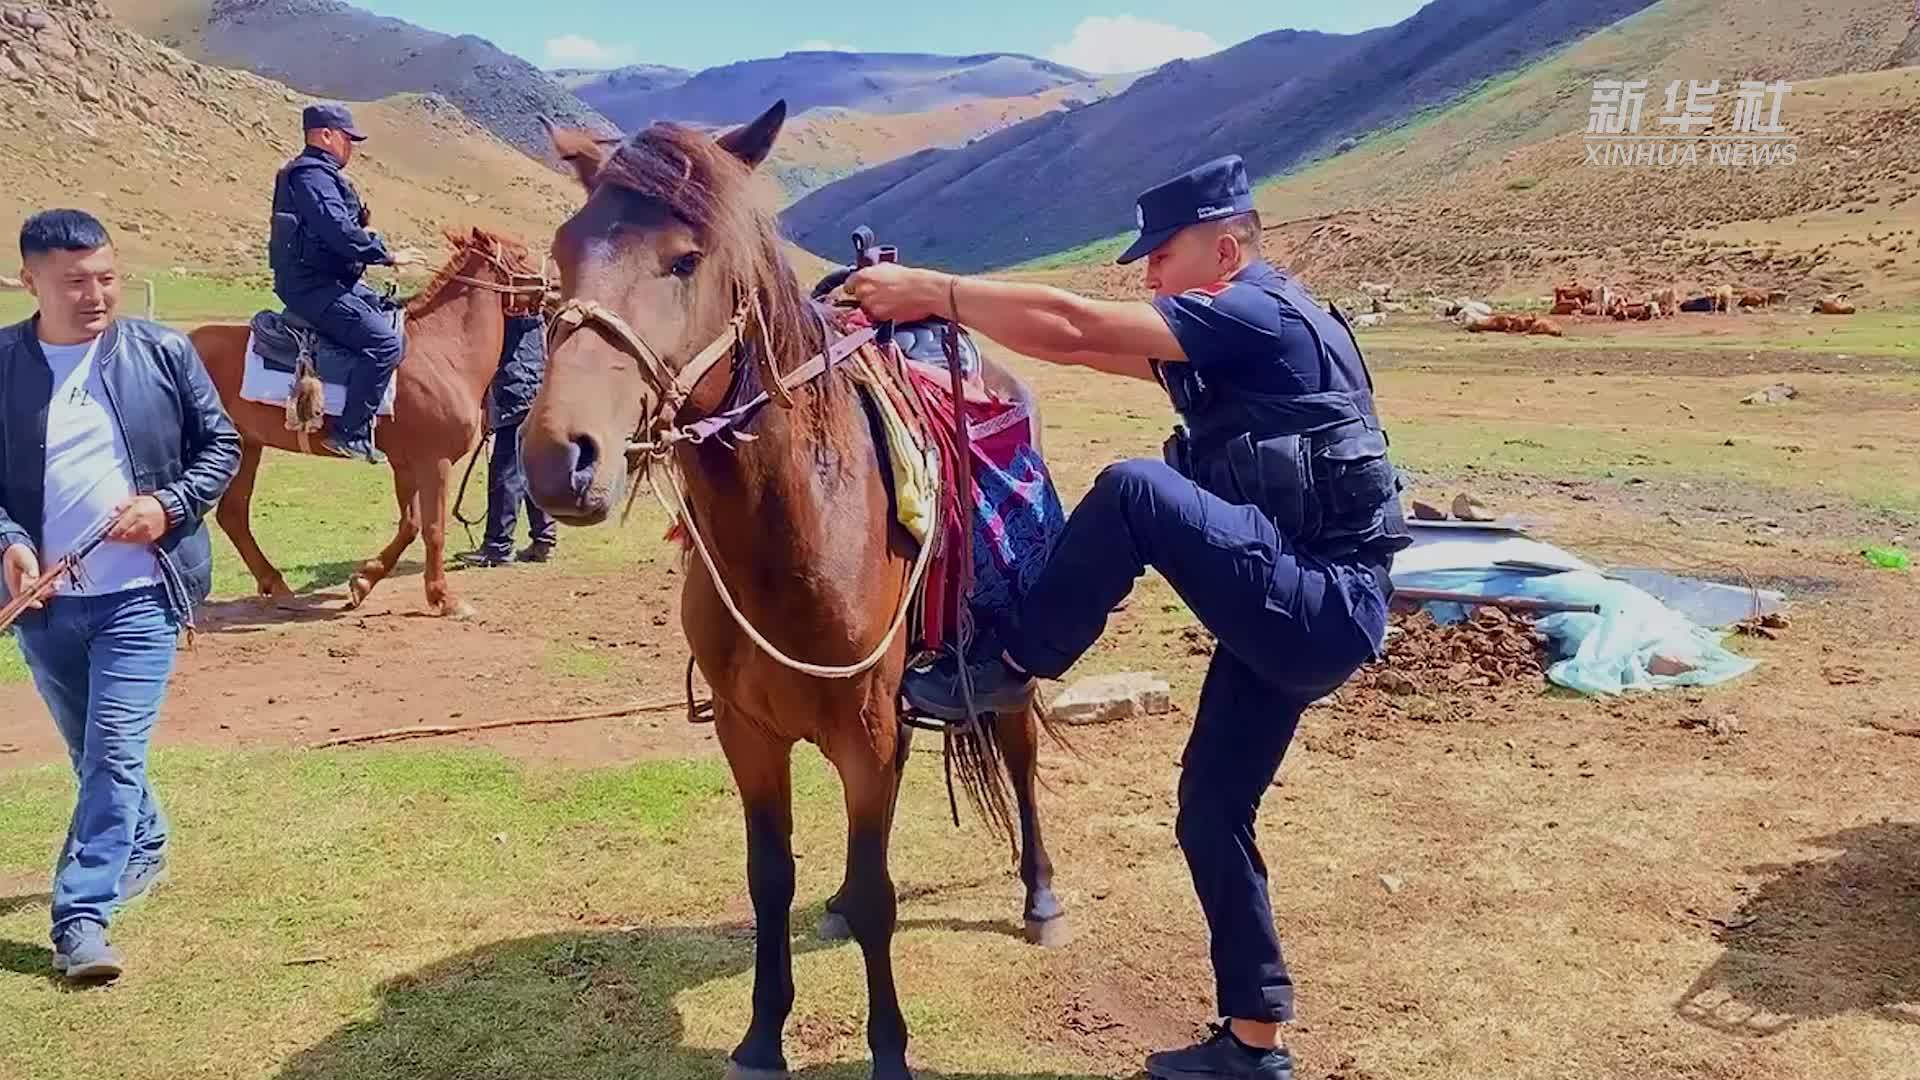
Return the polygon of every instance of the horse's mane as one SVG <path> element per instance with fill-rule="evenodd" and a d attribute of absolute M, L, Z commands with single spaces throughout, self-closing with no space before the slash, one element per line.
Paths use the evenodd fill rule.
<path fill-rule="evenodd" d="M 461 274 L 474 250 L 496 251 L 507 266 L 515 273 L 534 274 L 528 249 L 520 242 L 497 232 L 476 226 L 471 226 L 464 230 L 452 228 L 443 230 L 443 236 L 455 250 L 448 260 L 425 285 L 406 304 L 409 318 L 420 315 L 438 299 L 439 294 Z"/>
<path fill-rule="evenodd" d="M 761 312 L 757 331 L 783 368 L 820 349 L 824 332 L 808 298 L 787 263 L 780 247 L 780 232 L 772 214 L 760 205 L 752 189 L 750 168 L 708 135 L 686 126 L 661 121 L 625 140 L 600 169 L 597 180 L 657 202 L 699 234 L 710 264 L 757 294 Z"/>

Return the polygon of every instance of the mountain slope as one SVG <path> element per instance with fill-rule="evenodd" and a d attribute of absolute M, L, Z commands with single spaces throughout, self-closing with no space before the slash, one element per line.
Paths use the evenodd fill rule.
<path fill-rule="evenodd" d="M 1920 300 L 1920 69 L 1881 70 L 1905 62 L 1916 32 L 1910 12 L 1877 0 L 1666 0 L 1442 111 L 1262 187 L 1256 197 L 1267 224 L 1267 251 L 1322 289 L 1350 288 L 1362 279 L 1486 295 L 1538 295 L 1568 276 L 1633 288 L 1675 285 L 1692 290 L 1723 282 L 1787 289 L 1800 299 L 1824 291 L 1850 291 L 1865 302 Z M 1760 168 L 1713 166 L 1705 150 L 1697 166 L 1598 167 L 1587 164 L 1583 136 L 1595 78 L 1648 77 L 1647 128 L 1662 110 L 1665 78 L 1718 77 L 1724 90 L 1715 127 L 1729 133 L 1731 87 L 1743 78 L 1791 83 L 1781 116 L 1796 145 L 1797 162 Z M 1138 294 L 1138 268 L 1085 265 L 1040 274 L 1106 295 Z"/>
<path fill-rule="evenodd" d="M 976 268 L 1013 263 L 1106 237 L 1131 226 L 1136 193 L 1157 179 L 1222 153 L 1240 152 L 1255 176 L 1273 176 L 1356 136 L 1409 119 L 1646 6 L 1653 0 L 1438 0 L 1395 26 L 1349 36 L 1279 30 L 1200 60 L 1172 62 L 1113 97 L 1076 111 L 1044 116 L 965 149 L 922 153 L 828 186 L 790 207 L 783 218 L 801 246 L 834 245 L 856 224 L 869 223 L 891 240 L 955 268 Z"/>
<path fill-rule="evenodd" d="M 298 116 L 305 98 L 284 85 L 251 74 L 200 64 L 117 23 L 95 0 L 43 0 L 23 6 L 15 0 L 0 23 L 0 220 L 16 223 L 28 213 L 52 206 L 81 206 L 103 217 L 132 265 L 150 270 L 176 266 L 221 272 L 258 271 L 264 266 L 267 219 L 274 171 L 299 148 Z M 351 171 L 373 209 L 375 229 L 440 258 L 442 228 L 476 224 L 502 230 L 540 251 L 579 198 L 574 184 L 479 128 L 441 99 L 409 96 L 355 106 L 356 118 L 373 137 Z"/>
<path fill-rule="evenodd" d="M 788 199 L 796 199 L 835 180 L 930 147 L 955 147 L 991 135 L 1033 117 L 1066 108 L 1084 92 L 1078 85 L 1037 94 L 966 101 L 923 112 L 879 114 L 836 108 L 815 108 L 789 120 L 765 167 L 775 176 Z"/>
<path fill-rule="evenodd" d="M 317 96 L 366 101 L 403 93 L 436 93 L 454 104 L 477 123 L 529 153 L 544 156 L 548 145 L 535 117 L 540 114 L 571 124 L 606 127 L 608 122 L 544 72 L 478 37 L 442 35 L 399 20 L 375 15 L 336 0 L 113 0 L 113 6 L 132 29 L 156 36 L 202 61 L 249 70 Z"/>
<path fill-rule="evenodd" d="M 922 112 L 965 101 L 1023 96 L 1096 81 L 1085 73 L 1050 62 L 1013 54 L 988 54 L 960 57 L 899 53 L 792 52 L 779 57 L 750 60 L 711 68 L 679 80 L 666 69 L 648 66 L 613 70 L 594 80 L 567 76 L 565 84 L 589 104 L 630 132 L 659 119 L 708 124 L 729 124 L 750 121 L 775 100 L 785 98 L 793 115 L 824 105 L 868 113 Z"/>

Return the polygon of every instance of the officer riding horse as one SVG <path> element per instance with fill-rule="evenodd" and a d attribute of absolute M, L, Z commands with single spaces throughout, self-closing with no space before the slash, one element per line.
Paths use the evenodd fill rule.
<path fill-rule="evenodd" d="M 368 230 L 372 214 L 345 173 L 358 143 L 366 140 L 346 107 L 335 104 L 316 104 L 302 111 L 307 146 L 277 172 L 272 201 L 270 260 L 275 292 L 291 316 L 329 341 L 357 355 L 348 380 L 345 403 L 323 443 L 330 452 L 379 464 L 385 459 L 374 443 L 373 424 L 380 398 L 402 357 L 403 346 L 397 310 L 362 282 L 363 272 L 371 265 L 401 266 L 417 258 L 411 251 L 391 252 L 377 234 Z"/>

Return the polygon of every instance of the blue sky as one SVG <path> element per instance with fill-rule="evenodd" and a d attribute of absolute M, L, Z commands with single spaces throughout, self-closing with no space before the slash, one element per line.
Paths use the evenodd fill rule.
<path fill-rule="evenodd" d="M 697 69 L 749 58 L 777 55 L 804 46 L 960 54 L 996 51 L 1028 53 L 1095 70 L 1138 70 L 1181 55 L 1198 55 L 1283 27 L 1351 32 L 1396 22 L 1423 6 L 1424 0 L 1345 0 L 1341 3 L 1238 0 L 1201 4 L 1168 0 L 1136 0 L 1118 7 L 1061 0 L 951 0 L 922 4 L 810 3 L 800 0 L 722 0 L 709 4 L 637 0 L 543 0 L 532 8 L 522 3 L 476 3 L 472 0 L 354 0 L 359 6 L 448 33 L 475 33 L 542 66 L 606 67 L 641 61 Z"/>

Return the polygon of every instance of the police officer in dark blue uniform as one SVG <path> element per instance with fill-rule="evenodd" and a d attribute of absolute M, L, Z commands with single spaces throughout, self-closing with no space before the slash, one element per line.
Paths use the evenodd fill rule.
<path fill-rule="evenodd" d="M 311 325 L 329 340 L 364 355 L 349 380 L 345 404 L 324 444 L 334 453 L 381 464 L 385 458 L 374 446 L 372 427 L 379 400 L 403 353 L 396 313 L 360 279 L 368 265 L 405 266 L 418 257 L 408 249 L 392 254 L 378 235 L 367 230 L 371 214 L 344 173 L 364 135 L 356 128 L 349 109 L 339 104 L 315 104 L 302 111 L 307 147 L 278 171 L 273 195 L 270 252 L 275 292 L 289 312 Z"/>
<path fill-rule="evenodd" d="M 530 498 L 520 455 L 520 430 L 543 380 L 545 367 L 545 324 L 540 314 L 508 317 L 501 363 L 490 386 L 488 417 L 494 440 L 489 468 L 486 534 L 480 549 L 461 555 L 462 562 L 474 567 L 496 567 L 512 561 L 547 563 L 557 543 L 557 523 Z M 531 544 L 515 556 L 512 545 L 519 507 L 524 503 L 527 513 Z"/>
<path fill-rule="evenodd" d="M 1209 926 L 1220 1014 L 1227 1019 L 1205 1043 L 1149 1057 L 1148 1072 L 1161 1080 L 1283 1080 L 1293 1072 L 1278 1029 L 1293 1017 L 1293 987 L 1275 934 L 1265 866 L 1255 844 L 1255 814 L 1307 705 L 1333 691 L 1384 648 L 1392 555 L 1410 543 L 1398 501 L 1399 483 L 1371 397 L 1371 378 L 1347 323 L 1259 255 L 1260 228 L 1243 162 L 1229 155 L 1146 191 L 1138 201 L 1139 236 L 1118 262 L 1146 259 L 1151 303 L 1098 301 L 1044 286 L 964 278 L 890 264 L 862 270 L 847 285 L 869 314 L 881 319 L 953 318 L 1023 354 L 1161 382 L 1182 419 L 1161 460 L 1128 460 L 1105 469 L 1080 504 L 1014 618 L 968 667 L 973 706 L 988 713 L 1022 709 L 1036 677 L 1059 678 L 1098 639 L 1110 614 L 1149 565 L 1159 570 L 1218 641 L 1183 762 L 1176 831 Z M 909 674 L 904 691 L 914 709 L 953 722 L 967 717 L 958 670 L 951 662 Z"/>

